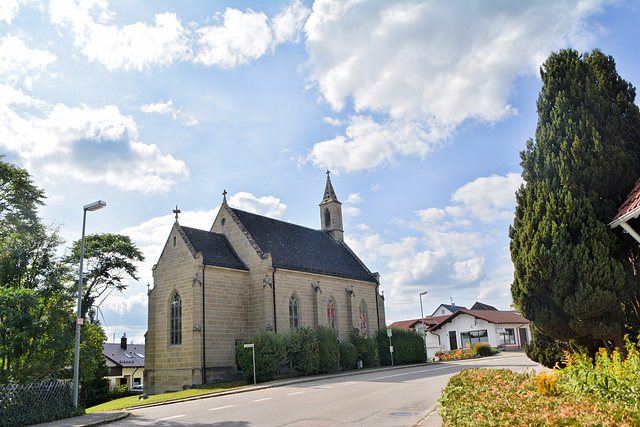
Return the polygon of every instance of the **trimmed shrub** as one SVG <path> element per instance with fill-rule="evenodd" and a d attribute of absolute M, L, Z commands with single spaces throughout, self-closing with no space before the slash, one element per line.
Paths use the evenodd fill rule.
<path fill-rule="evenodd" d="M 300 327 L 295 329 L 287 334 L 285 339 L 286 343 L 287 354 L 291 361 L 293 367 L 298 375 L 307 376 L 319 373 L 319 359 L 318 338 L 315 330 L 309 327 Z"/>
<path fill-rule="evenodd" d="M 316 332 L 318 340 L 319 364 L 319 373 L 325 373 L 339 370 L 340 354 L 339 344 L 337 334 L 336 332 L 328 328 L 320 327 Z"/>
<path fill-rule="evenodd" d="M 369 338 L 365 335 L 362 335 L 355 329 L 351 331 L 349 339 L 355 345 L 357 353 L 357 360 L 362 360 L 364 367 L 372 367 L 377 365 L 378 361 L 377 348 L 375 340 Z"/>
<path fill-rule="evenodd" d="M 475 343 L 473 346 L 473 352 L 479 356 L 487 356 L 492 354 L 492 348 L 489 343 L 483 342 L 478 342 L 480 343 Z"/>
<path fill-rule="evenodd" d="M 339 344 L 340 358 L 340 365 L 343 370 L 346 370 L 355 368 L 357 360 L 357 352 L 356 348 L 354 344 L 350 342 L 342 342 Z"/>
<path fill-rule="evenodd" d="M 73 407 L 71 382 L 67 381 L 50 380 L 37 383 L 23 384 L 12 384 L 0 386 L 0 426 L 23 426 L 53 421 L 72 417 L 84 413 L 84 409 Z"/>
<path fill-rule="evenodd" d="M 394 348 L 393 359 L 394 365 L 398 365 L 425 362 L 426 360 L 425 347 L 423 338 L 418 332 L 399 329 L 393 329 L 391 341 Z M 381 365 L 391 365 L 391 356 L 389 346 L 389 339 L 386 329 L 382 328 L 377 331 L 375 336 L 378 358 Z"/>
<path fill-rule="evenodd" d="M 256 382 L 264 382 L 273 380 L 278 369 L 278 364 L 285 359 L 285 352 L 284 343 L 282 337 L 275 333 L 266 331 L 253 338 L 244 340 L 236 346 L 236 356 L 242 372 L 243 377 L 249 382 L 253 382 L 253 357 L 251 348 L 244 348 L 244 344 L 254 343 L 255 347 L 256 370 Z"/>

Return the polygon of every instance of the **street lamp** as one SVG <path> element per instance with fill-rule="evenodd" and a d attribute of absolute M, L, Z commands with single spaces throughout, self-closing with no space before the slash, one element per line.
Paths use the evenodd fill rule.
<path fill-rule="evenodd" d="M 421 313 L 421 317 L 423 329 L 423 335 L 425 346 L 425 359 L 427 363 L 428 361 L 428 354 L 427 345 L 426 332 L 426 328 L 424 322 L 423 308 L 422 301 L 422 295 L 425 295 L 429 292 L 425 291 L 419 294 L 420 300 Z"/>
<path fill-rule="evenodd" d="M 106 206 L 106 202 L 99 200 L 98 201 L 88 204 L 83 207 L 83 222 L 81 244 L 78 289 L 77 309 L 76 328 L 74 363 L 73 388 L 73 404 L 76 409 L 78 406 L 78 388 L 79 366 L 79 354 L 81 326 L 85 320 L 81 317 L 82 301 L 83 267 L 85 235 L 86 215 L 87 211 L 92 212 L 103 208 Z"/>

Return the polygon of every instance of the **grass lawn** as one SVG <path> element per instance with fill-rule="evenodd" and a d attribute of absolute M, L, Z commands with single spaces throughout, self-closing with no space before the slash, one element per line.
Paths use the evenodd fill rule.
<path fill-rule="evenodd" d="M 162 402 L 212 393 L 235 389 L 247 386 L 246 380 L 237 380 L 212 384 L 186 390 L 149 396 L 149 399 L 138 400 L 140 395 L 130 396 L 114 400 L 95 406 L 85 409 L 87 413 L 95 412 L 112 411 L 120 410 L 139 405 L 145 404 Z"/>

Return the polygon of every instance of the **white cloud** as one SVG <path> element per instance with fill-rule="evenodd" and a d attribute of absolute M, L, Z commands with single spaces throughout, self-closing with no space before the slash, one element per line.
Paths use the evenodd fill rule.
<path fill-rule="evenodd" d="M 167 191 L 180 180 L 188 177 L 189 173 L 185 163 L 167 154 L 163 154 L 155 144 L 147 144 L 137 141 L 137 126 L 132 117 L 122 115 L 117 107 L 113 105 L 95 109 L 89 107 L 73 108 L 61 104 L 51 105 L 27 96 L 20 91 L 0 85 L 0 93 L 8 96 L 0 98 L 0 146 L 21 156 L 28 170 L 35 175 L 45 175 L 71 177 L 81 182 L 102 182 L 122 190 L 146 193 L 159 193 Z M 23 112 L 25 105 L 37 109 L 36 114 L 27 114 Z"/>
<path fill-rule="evenodd" d="M 515 192 L 519 188 L 523 181 L 520 175 L 515 173 L 510 173 L 505 176 L 492 175 L 489 177 L 480 177 L 458 189 L 453 195 L 451 200 L 460 203 L 482 221 L 486 223 L 493 222 L 499 219 L 508 219 L 513 216 L 515 207 Z"/>
<path fill-rule="evenodd" d="M 175 113 L 175 108 L 174 108 L 172 100 L 167 101 L 169 102 L 162 103 L 164 102 L 146 104 L 141 107 L 141 111 L 147 113 L 167 114 L 171 114 Z"/>
<path fill-rule="evenodd" d="M 324 117 L 323 120 L 324 122 L 333 126 L 338 126 L 342 125 L 342 121 L 336 118 L 326 117 Z"/>
<path fill-rule="evenodd" d="M 21 39 L 15 36 L 0 37 L 0 75 L 5 82 L 15 83 L 24 82 L 28 89 L 31 85 L 32 79 L 44 72 L 47 66 L 56 60 L 56 56 L 47 50 L 29 49 Z"/>
<path fill-rule="evenodd" d="M 229 198 L 228 204 L 233 207 L 238 209 L 257 214 L 277 219 L 283 219 L 286 214 L 287 206 L 279 201 L 281 200 L 273 196 L 265 196 L 258 198 L 250 193 L 243 192 L 239 192 Z"/>
<path fill-rule="evenodd" d="M 355 216 L 359 215 L 362 211 L 361 209 L 354 207 L 347 207 L 344 209 L 344 213 L 348 216 Z"/>
<path fill-rule="evenodd" d="M 3 0 L 0 4 L 0 22 L 4 21 L 8 24 L 11 24 L 12 20 L 16 16 L 18 12 L 20 7 L 20 3 L 23 3 L 23 1 L 13 0 Z"/>
<path fill-rule="evenodd" d="M 164 13 L 155 15 L 153 24 L 138 22 L 120 27 L 106 24 L 114 18 L 114 12 L 110 11 L 106 0 L 52 0 L 49 8 L 52 22 L 71 29 L 75 38 L 74 43 L 90 61 L 100 63 L 110 70 L 145 70 L 153 67 L 166 66 L 178 61 L 192 61 L 209 66 L 229 68 L 248 63 L 274 50 L 277 45 L 289 41 L 297 43 L 310 11 L 298 0 L 286 6 L 282 12 L 270 19 L 263 13 L 250 10 L 244 12 L 228 7 L 225 12 L 213 17 L 218 21 L 223 20 L 221 25 L 201 26 L 192 23 L 193 30 L 183 26 L 179 17 L 174 13 Z"/>
<path fill-rule="evenodd" d="M 306 25 L 309 78 L 332 108 L 338 112 L 352 102 L 356 112 L 363 116 L 373 113 L 385 116 L 384 123 L 412 123 L 417 132 L 397 144 L 395 135 L 375 137 L 373 132 L 363 134 L 352 129 L 358 125 L 352 120 L 345 135 L 317 143 L 308 159 L 318 166 L 339 166 L 347 171 L 373 168 L 384 162 L 392 162 L 395 154 L 424 156 L 431 150 L 435 141 L 445 139 L 465 120 L 496 122 L 517 112 L 508 102 L 514 80 L 520 75 L 535 75 L 550 51 L 569 45 L 579 49 L 586 46 L 593 36 L 585 22 L 590 16 L 601 11 L 602 0 L 540 2 L 481 2 L 477 3 L 425 1 L 367 2 L 356 0 L 317 0 Z M 378 124 L 378 131 L 384 130 L 388 125 Z M 349 159 L 348 163 L 331 159 Z M 368 130 L 376 127 L 369 123 Z"/>
<path fill-rule="evenodd" d="M 431 128 L 426 129 L 423 124 L 413 121 L 396 120 L 380 123 L 369 116 L 351 116 L 346 131 L 346 136 L 340 135 L 330 140 L 323 141 L 315 144 L 306 159 L 318 167 L 339 171 L 353 171 L 365 169 L 373 169 L 385 163 L 394 163 L 395 153 L 406 155 L 414 154 L 423 157 L 432 150 L 440 138 L 440 133 Z"/>
<path fill-rule="evenodd" d="M 223 68 L 232 68 L 239 65 L 246 64 L 274 50 L 276 45 L 288 41 L 297 42 L 304 23 L 310 12 L 298 0 L 288 6 L 270 22 L 267 16 L 263 13 L 250 10 L 243 12 L 236 9 L 227 8 L 223 14 L 213 17 L 218 21 L 222 18 L 222 24 L 218 25 L 203 27 L 197 30 L 199 47 L 194 61 L 209 66 L 217 66 Z"/>
<path fill-rule="evenodd" d="M 364 200 L 360 194 L 361 193 L 350 193 L 347 198 L 346 202 L 344 203 L 349 203 L 353 204 L 362 203 Z"/>
<path fill-rule="evenodd" d="M 155 25 L 139 22 L 119 28 L 113 25 L 104 25 L 113 17 L 113 12 L 109 11 L 107 2 L 103 0 L 87 0 L 83 1 L 67 0 L 52 0 L 49 8 L 52 22 L 68 27 L 73 31 L 75 38 L 74 43 L 90 61 L 100 63 L 110 70 L 123 69 L 145 70 L 151 67 L 168 65 L 176 61 L 189 59 L 192 55 L 189 46 L 188 31 L 184 28 L 176 15 L 172 13 L 166 13 L 155 15 Z M 97 13 L 99 22 L 95 22 L 93 17 Z"/>

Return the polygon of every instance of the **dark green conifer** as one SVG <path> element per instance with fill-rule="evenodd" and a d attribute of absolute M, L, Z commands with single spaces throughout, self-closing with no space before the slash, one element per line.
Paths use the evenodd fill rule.
<path fill-rule="evenodd" d="M 583 55 L 569 49 L 552 54 L 541 67 L 542 87 L 537 104 L 539 118 L 534 141 L 530 140 L 521 154 L 524 184 L 516 193 L 517 204 L 513 226 L 509 229 L 511 254 L 515 269 L 515 275 L 511 290 L 515 307 L 532 322 L 539 333 L 560 341 L 572 340 L 590 346 L 614 344 L 620 346 L 626 329 L 625 308 L 637 289 L 633 265 L 638 256 L 638 244 L 619 230 L 612 230 L 608 226 L 636 180 L 640 177 L 640 115 L 634 102 L 636 89 L 618 75 L 613 58 L 597 50 Z"/>

